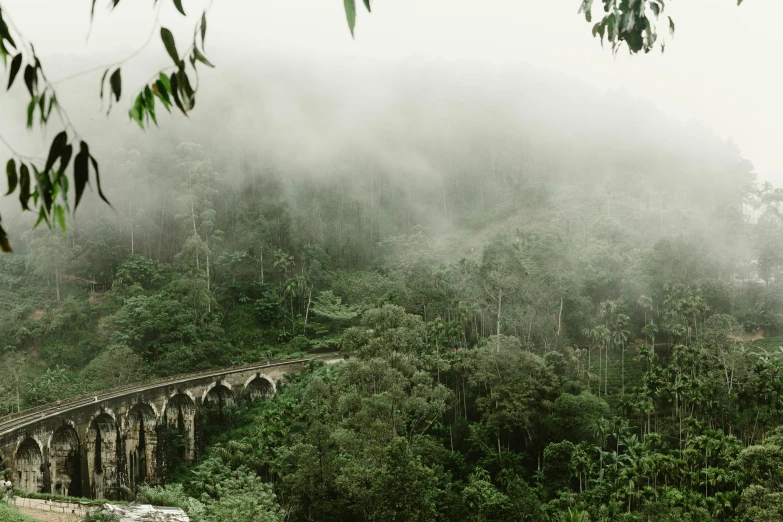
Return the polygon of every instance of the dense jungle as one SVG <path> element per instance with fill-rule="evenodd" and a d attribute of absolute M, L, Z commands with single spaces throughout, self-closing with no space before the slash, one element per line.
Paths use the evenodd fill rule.
<path fill-rule="evenodd" d="M 0 0 L 0 57 L 4 64 L 0 150 L 5 166 L 0 203 L 0 406 L 3 442 L 25 462 L 25 489 L 15 460 L 0 460 L 0 522 L 33 522 L 12 497 L 49 499 L 49 449 L 65 454 L 46 408 L 81 395 L 91 400 L 83 431 L 88 450 L 69 440 L 66 481 L 100 477 L 100 487 L 72 489 L 90 509 L 83 522 L 121 522 L 102 501 L 181 508 L 193 522 L 770 522 L 783 520 L 783 196 L 780 155 L 779 35 L 773 3 L 684 1 L 670 11 L 663 0 L 578 0 L 565 11 L 560 2 L 405 2 L 257 2 L 172 2 L 88 1 L 77 17 L 64 2 Z M 209 370 L 219 385 L 222 369 L 282 360 L 298 370 L 253 391 L 253 366 L 243 394 L 199 410 L 198 445 L 190 448 L 181 403 L 175 432 L 165 405 L 121 432 L 98 398 L 111 388 Z M 135 437 L 131 481 L 104 481 L 104 453 L 123 456 L 126 434 Z M 147 475 L 147 417 L 160 443 L 155 474 Z M 33 423 L 52 427 L 47 449 L 26 431 Z M 208 402 L 207 383 L 191 412 Z M 675 41 L 675 18 L 688 35 Z M 102 422 L 112 434 L 111 443 L 102 439 Z"/>
<path fill-rule="evenodd" d="M 267 401 L 232 408 L 223 424 L 209 433 L 209 450 L 201 461 L 173 466 L 163 484 L 142 486 L 126 494 L 151 503 L 184 507 L 194 521 L 502 520 L 625 521 L 763 521 L 783 518 L 783 228 L 780 189 L 756 181 L 754 169 L 734 145 L 697 126 L 674 121 L 629 96 L 602 97 L 594 92 L 572 122 L 552 121 L 533 93 L 515 115 L 492 101 L 466 110 L 442 91 L 413 107 L 405 96 L 385 102 L 377 127 L 337 148 L 328 143 L 291 161 L 279 141 L 226 145 L 177 129 L 109 151 L 103 167 L 111 210 L 95 198 L 84 203 L 65 233 L 33 226 L 34 216 L 3 217 L 16 252 L 0 256 L 0 412 L 6 413 L 118 385 L 214 367 L 340 351 L 347 361 L 333 366 L 315 362 Z M 314 136 L 334 133 L 321 119 L 323 106 L 304 89 L 288 96 L 309 104 Z M 645 131 L 630 136 L 624 131 L 643 118 Z"/>

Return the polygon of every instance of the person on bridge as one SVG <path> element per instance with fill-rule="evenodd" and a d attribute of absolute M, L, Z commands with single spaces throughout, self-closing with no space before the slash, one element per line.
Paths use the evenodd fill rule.
<path fill-rule="evenodd" d="M 61 405 L 61 400 L 58 400 L 56 404 L 57 404 L 57 408 L 59 409 Z"/>
<path fill-rule="evenodd" d="M 0 483 L 2 483 L 4 491 L 4 495 L 6 503 L 10 504 L 13 497 L 13 486 L 12 481 L 8 480 L 4 482 L 0 480 Z"/>

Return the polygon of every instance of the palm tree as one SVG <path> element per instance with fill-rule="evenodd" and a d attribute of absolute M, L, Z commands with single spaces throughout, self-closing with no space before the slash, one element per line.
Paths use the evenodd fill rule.
<path fill-rule="evenodd" d="M 553 522 L 590 522 L 590 518 L 588 512 L 583 510 L 579 510 L 575 508 L 570 508 L 564 512 L 557 513 L 553 519 Z"/>
<path fill-rule="evenodd" d="M 624 481 L 628 482 L 628 498 L 627 511 L 631 512 L 631 504 L 635 489 L 639 469 L 640 457 L 643 453 L 643 446 L 636 435 L 634 434 L 622 438 L 621 446 L 625 447 L 625 452 L 617 458 L 622 469 L 620 474 Z"/>
<path fill-rule="evenodd" d="M 603 302 L 599 306 L 599 315 L 605 322 L 602 332 L 605 334 L 606 348 L 605 383 L 604 394 L 608 396 L 608 374 L 609 354 L 611 343 L 613 340 L 613 327 L 615 319 L 619 309 L 619 301 L 613 300 L 608 300 Z"/>
<path fill-rule="evenodd" d="M 658 326 L 655 323 L 651 322 L 642 328 L 642 334 L 650 340 L 650 344 L 653 357 L 655 354 L 655 337 L 659 330 Z"/>
<path fill-rule="evenodd" d="M 590 339 L 591 345 L 588 349 L 588 369 L 591 369 L 591 352 L 594 347 L 599 347 L 599 370 L 598 374 L 599 378 L 598 396 L 600 397 L 601 393 L 601 385 L 602 365 L 600 349 L 600 345 L 606 342 L 608 335 L 608 331 L 604 325 L 599 325 L 593 328 L 585 328 L 583 331 L 583 335 Z M 590 385 L 590 392 L 591 388 L 591 382 Z"/>
<path fill-rule="evenodd" d="M 610 432 L 611 427 L 609 423 L 605 418 L 601 417 L 591 426 L 593 433 L 599 444 L 596 448 L 599 455 L 599 466 L 601 477 L 602 477 L 604 465 L 604 451 L 607 436 Z"/>
<path fill-rule="evenodd" d="M 615 345 L 621 345 L 621 395 L 625 395 L 624 374 L 625 346 L 630 332 L 626 329 L 630 321 L 629 316 L 622 314 L 618 314 L 614 322 L 612 332 L 612 340 Z"/>
<path fill-rule="evenodd" d="M 589 442 L 584 441 L 576 446 L 572 459 L 574 466 L 574 470 L 579 482 L 579 492 L 582 493 L 587 486 L 587 478 L 593 467 L 593 460 L 591 456 Z"/>

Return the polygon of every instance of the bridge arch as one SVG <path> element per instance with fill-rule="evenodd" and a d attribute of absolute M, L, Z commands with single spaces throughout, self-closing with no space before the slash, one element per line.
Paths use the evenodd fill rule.
<path fill-rule="evenodd" d="M 171 427 L 182 428 L 187 429 L 188 418 L 192 423 L 192 417 L 195 413 L 196 405 L 195 397 L 188 391 L 177 391 L 166 400 L 163 407 L 163 412 L 166 424 Z"/>
<path fill-rule="evenodd" d="M 117 490 L 118 447 L 119 437 L 117 422 L 112 412 L 104 411 L 93 417 L 89 425 L 85 442 L 85 447 L 87 455 L 88 480 L 91 491 L 92 498 L 111 498 L 116 496 Z"/>
<path fill-rule="evenodd" d="M 11 479 L 12 470 L 10 466 L 10 461 L 4 453 L 0 452 L 0 480 L 7 480 Z"/>
<path fill-rule="evenodd" d="M 167 430 L 173 429 L 179 431 L 179 438 L 175 437 L 173 440 L 177 441 L 178 446 L 175 450 L 177 455 L 187 460 L 192 460 L 194 455 L 196 402 L 194 397 L 190 392 L 179 390 L 169 397 L 165 403 L 163 409 L 164 420 L 162 422 Z"/>
<path fill-rule="evenodd" d="M 268 398 L 274 395 L 276 391 L 276 387 L 274 381 L 261 373 L 257 373 L 256 375 L 252 376 L 245 381 L 243 391 L 244 397 L 252 402 L 258 399 Z"/>
<path fill-rule="evenodd" d="M 81 496 L 81 446 L 74 422 L 65 420 L 52 434 L 49 440 L 49 459 L 51 466 L 51 492 L 56 495 L 73 496 Z"/>
<path fill-rule="evenodd" d="M 42 447 L 40 443 L 32 437 L 28 436 L 19 444 L 16 452 L 15 461 L 15 466 L 16 474 L 15 478 L 16 486 L 27 493 L 38 493 L 42 492 L 43 484 L 43 456 Z"/>
<path fill-rule="evenodd" d="M 225 381 L 217 381 L 217 382 L 210 384 L 205 390 L 202 397 L 202 403 L 206 408 L 217 406 L 221 408 L 225 405 L 234 403 L 234 395 L 230 384 Z"/>
<path fill-rule="evenodd" d="M 105 417 L 107 416 L 111 421 L 116 430 L 117 424 L 117 418 L 113 410 L 106 408 L 101 408 L 89 418 L 87 425 L 89 431 L 99 418 L 103 418 L 101 422 L 105 423 L 106 421 Z"/>
<path fill-rule="evenodd" d="M 138 484 L 155 482 L 155 467 L 157 444 L 157 425 L 158 415 L 154 405 L 143 402 L 139 402 L 128 411 L 125 422 L 125 445 L 127 454 L 128 472 L 128 478 L 131 486 Z"/>

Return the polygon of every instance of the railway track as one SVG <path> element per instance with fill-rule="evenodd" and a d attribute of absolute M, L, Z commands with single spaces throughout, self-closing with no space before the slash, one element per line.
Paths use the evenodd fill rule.
<path fill-rule="evenodd" d="M 52 415 L 65 413 L 89 405 L 135 393 L 146 391 L 161 387 L 183 384 L 195 379 L 218 377 L 240 372 L 257 369 L 259 370 L 288 365 L 304 363 L 315 360 L 324 360 L 328 362 L 337 361 L 343 358 L 335 353 L 321 355 L 293 360 L 288 359 L 284 360 L 264 363 L 257 363 L 179 375 L 146 382 L 129 384 L 63 400 L 60 404 L 52 403 L 20 411 L 0 418 L 0 438 L 28 425 L 33 424 Z"/>

